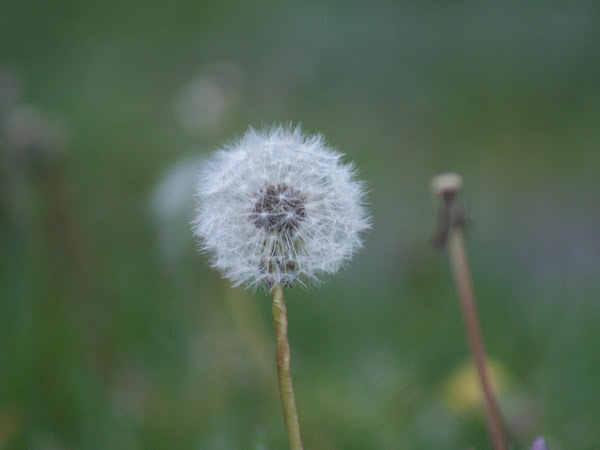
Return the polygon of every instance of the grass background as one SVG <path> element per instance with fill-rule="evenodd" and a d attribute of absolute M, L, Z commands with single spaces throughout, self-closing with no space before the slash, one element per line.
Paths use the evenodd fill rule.
<path fill-rule="evenodd" d="M 113 2 L 25 0 L 0 4 L 0 100 L 2 127 L 2 197 L 0 226 L 0 446 L 7 448 L 125 448 L 274 449 L 287 447 L 278 398 L 268 295 L 229 288 L 196 252 L 187 225 L 192 205 L 189 181 L 201 157 L 250 126 L 291 121 L 318 133 L 356 162 L 369 186 L 374 225 L 364 249 L 347 268 L 319 289 L 287 291 L 293 373 L 303 439 L 307 448 L 488 448 L 485 427 L 468 378 L 460 373 L 469 356 L 446 259 L 428 245 L 437 215 L 428 187 L 430 176 L 446 169 L 462 173 L 471 225 L 468 242 L 484 335 L 499 378 L 500 400 L 515 448 L 527 448 L 536 435 L 545 435 L 552 449 L 600 447 L 599 419 L 600 255 L 598 184 L 600 180 L 600 11 L 596 1 L 551 2 L 346 2 L 138 1 Z"/>

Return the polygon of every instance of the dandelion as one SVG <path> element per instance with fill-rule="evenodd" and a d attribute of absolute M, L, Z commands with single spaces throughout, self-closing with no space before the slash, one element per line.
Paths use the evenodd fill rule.
<path fill-rule="evenodd" d="M 251 129 L 237 142 L 232 143 L 216 153 L 202 171 L 197 189 L 199 203 L 197 218 L 193 223 L 194 234 L 201 240 L 203 249 L 211 254 L 213 266 L 224 274 L 235 286 L 244 285 L 251 287 L 262 285 L 271 290 L 278 284 L 284 285 L 318 283 L 324 274 L 334 274 L 362 245 L 361 233 L 369 227 L 369 219 L 363 204 L 365 189 L 363 183 L 354 178 L 356 171 L 353 165 L 341 163 L 341 154 L 325 145 L 322 136 L 306 136 L 298 126 L 294 129 L 282 126 L 262 131 Z"/>
<path fill-rule="evenodd" d="M 191 213 L 193 205 L 192 198 L 195 188 L 197 172 L 205 161 L 202 156 L 191 156 L 178 161 L 167 169 L 152 190 L 148 204 L 151 216 L 154 220 L 158 236 L 158 247 L 162 262 L 167 266 L 176 266 L 182 259 L 189 244 L 190 239 L 189 232 L 189 222 L 192 218 Z"/>
<path fill-rule="evenodd" d="M 198 207 L 196 220 L 192 223 L 194 234 L 201 242 L 202 249 L 211 254 L 213 267 L 221 271 L 235 286 L 264 287 L 272 292 L 272 311 L 276 342 L 276 360 L 283 413 L 291 449 L 302 449 L 290 369 L 290 354 L 287 333 L 287 315 L 282 286 L 318 284 L 324 275 L 336 273 L 362 245 L 362 233 L 369 228 L 370 220 L 364 205 L 365 185 L 356 179 L 356 170 L 353 164 L 341 162 L 342 155 L 326 145 L 321 135 L 305 135 L 300 128 L 279 126 L 260 131 L 250 128 L 242 138 L 218 151 L 203 167 L 197 189 Z"/>
<path fill-rule="evenodd" d="M 475 298 L 464 240 L 465 213 L 459 193 L 462 187 L 462 178 L 456 173 L 445 173 L 435 176 L 432 180 L 430 186 L 434 194 L 438 196 L 440 201 L 438 226 L 433 239 L 434 246 L 441 248 L 447 247 L 452 270 L 459 299 L 468 343 L 476 367 L 485 406 L 486 421 L 493 448 L 497 450 L 503 450 L 507 448 L 501 414 L 495 397 L 487 363 L 482 334 L 479 322 Z"/>

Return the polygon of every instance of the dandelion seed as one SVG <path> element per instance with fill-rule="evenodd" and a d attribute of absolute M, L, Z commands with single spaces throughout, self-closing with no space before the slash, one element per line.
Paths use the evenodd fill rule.
<path fill-rule="evenodd" d="M 369 217 L 364 206 L 365 189 L 363 183 L 357 180 L 354 165 L 341 162 L 342 155 L 325 144 L 322 135 L 309 136 L 303 133 L 300 127 L 295 128 L 279 126 L 259 131 L 250 128 L 242 138 L 218 151 L 202 170 L 197 188 L 198 208 L 193 227 L 194 235 L 201 240 L 202 249 L 212 255 L 212 264 L 236 285 L 256 286 L 263 285 L 270 289 L 280 283 L 284 285 L 318 283 L 323 275 L 336 273 L 362 245 L 361 233 L 369 227 Z"/>

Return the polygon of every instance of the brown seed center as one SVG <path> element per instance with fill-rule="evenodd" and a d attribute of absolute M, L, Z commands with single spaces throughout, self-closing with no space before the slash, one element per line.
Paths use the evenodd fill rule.
<path fill-rule="evenodd" d="M 305 218 L 306 214 L 305 206 L 306 202 L 305 197 L 297 190 L 285 184 L 279 184 L 275 185 L 269 184 L 266 188 L 259 193 L 259 197 L 252 210 L 251 219 L 257 228 L 262 228 L 270 232 L 274 232 L 278 233 L 286 231 L 296 230 L 300 222 Z"/>

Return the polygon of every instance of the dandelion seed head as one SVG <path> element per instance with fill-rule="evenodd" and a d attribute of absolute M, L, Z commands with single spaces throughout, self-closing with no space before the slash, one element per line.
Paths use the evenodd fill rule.
<path fill-rule="evenodd" d="M 262 285 L 269 289 L 279 283 L 284 285 L 318 283 L 323 275 L 334 274 L 347 262 L 362 245 L 362 234 L 370 225 L 370 219 L 364 205 L 365 185 L 357 179 L 355 165 L 341 162 L 342 155 L 325 144 L 322 135 L 305 135 L 299 127 L 280 126 L 261 130 L 250 129 L 238 140 L 217 151 L 201 170 L 197 187 L 197 203 L 196 218 L 192 223 L 194 235 L 198 238 L 202 249 L 212 256 L 212 265 L 235 284 L 251 287 Z"/>

